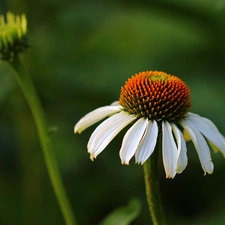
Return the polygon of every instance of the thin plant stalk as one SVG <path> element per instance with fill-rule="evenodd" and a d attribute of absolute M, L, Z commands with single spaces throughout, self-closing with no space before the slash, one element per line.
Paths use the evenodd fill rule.
<path fill-rule="evenodd" d="M 52 146 L 47 127 L 45 119 L 44 111 L 39 99 L 32 81 L 29 75 L 25 69 L 19 57 L 17 57 L 10 63 L 14 70 L 15 70 L 14 74 L 18 82 L 27 101 L 33 116 L 37 129 L 41 145 L 43 152 L 44 158 L 48 172 L 53 188 L 61 210 L 66 225 L 75 225 L 77 224 L 70 204 L 63 184 L 60 174 L 55 156 L 53 152 Z"/>
<path fill-rule="evenodd" d="M 156 148 L 151 156 L 144 164 L 143 166 L 144 172 L 144 176 L 146 191 L 146 196 L 149 207 L 150 214 L 152 219 L 153 225 L 165 225 L 165 221 L 163 213 L 163 211 L 161 203 L 159 187 L 159 161 L 160 155 L 162 151 L 161 148 L 162 148 L 161 135 L 159 135 L 157 143 Z"/>

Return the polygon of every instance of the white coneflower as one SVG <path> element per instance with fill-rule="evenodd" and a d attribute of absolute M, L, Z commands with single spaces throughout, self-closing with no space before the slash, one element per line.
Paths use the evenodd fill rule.
<path fill-rule="evenodd" d="M 130 78 L 128 80 L 122 88 L 119 100 L 111 105 L 98 108 L 85 116 L 74 126 L 74 133 L 81 133 L 84 129 L 105 118 L 109 117 L 96 128 L 90 138 L 87 146 L 92 160 L 97 157 L 123 128 L 132 123 L 132 125 L 126 133 L 123 139 L 121 148 L 119 152 L 122 164 L 129 164 L 130 159 L 135 155 L 136 162 L 142 164 L 150 157 L 155 148 L 159 134 L 162 134 L 162 155 L 166 176 L 168 178 L 173 178 L 177 173 L 181 173 L 187 165 L 187 150 L 185 140 L 183 136 L 183 129 L 187 132 L 195 147 L 199 156 L 200 162 L 205 174 L 213 172 L 213 164 L 211 158 L 210 150 L 205 138 L 208 140 L 212 148 L 220 150 L 225 157 L 225 139 L 215 126 L 211 121 L 196 114 L 189 112 L 191 105 L 190 91 L 184 82 L 177 77 L 158 71 L 141 72 Z"/>

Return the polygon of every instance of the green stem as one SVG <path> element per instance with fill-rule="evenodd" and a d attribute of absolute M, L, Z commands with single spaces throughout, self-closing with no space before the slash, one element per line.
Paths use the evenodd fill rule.
<path fill-rule="evenodd" d="M 146 190 L 146 195 L 153 224 L 154 225 L 165 225 L 165 222 L 161 203 L 159 187 L 159 162 L 162 149 L 161 139 L 161 135 L 159 135 L 156 147 L 153 153 L 149 158 L 144 164 L 143 166 L 144 170 L 144 175 Z"/>
<path fill-rule="evenodd" d="M 53 152 L 51 142 L 48 134 L 48 130 L 45 121 L 45 117 L 43 109 L 41 104 L 32 81 L 30 77 L 19 58 L 17 56 L 11 64 L 15 72 L 14 74 L 18 82 L 27 101 L 33 115 L 34 120 L 36 125 L 40 141 L 42 148 L 45 161 L 51 182 L 62 213 L 65 221 L 66 225 L 77 225 L 66 193 L 64 187 L 60 174 L 55 156 Z"/>

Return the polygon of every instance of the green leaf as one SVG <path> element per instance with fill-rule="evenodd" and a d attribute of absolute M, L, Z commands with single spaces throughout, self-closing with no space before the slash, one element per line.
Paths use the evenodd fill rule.
<path fill-rule="evenodd" d="M 140 211 L 140 204 L 139 200 L 135 199 L 132 199 L 127 206 L 123 206 L 117 209 L 108 215 L 99 225 L 127 225 L 129 224 L 139 215 Z"/>

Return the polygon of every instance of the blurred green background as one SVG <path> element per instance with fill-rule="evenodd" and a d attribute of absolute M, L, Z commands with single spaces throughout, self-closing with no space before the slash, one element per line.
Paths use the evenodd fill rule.
<path fill-rule="evenodd" d="M 140 71 L 151 70 L 160 70 L 178 76 L 185 81 L 191 90 L 193 102 L 192 111 L 210 119 L 215 123 L 221 132 L 225 135 L 225 0 L 150 1 L 140 0 L 109 1 L 93 0 L 76 1 L 44 0 L 37 1 L 21 0 L 0 0 L 0 13 L 11 11 L 16 14 L 26 13 L 28 21 L 28 29 L 32 46 L 23 57 L 37 89 L 46 112 L 56 155 L 70 200 L 80 225 L 96 225 L 110 212 L 120 206 L 125 205 L 135 196 L 141 203 L 141 214 L 132 224 L 137 225 L 151 224 L 146 201 L 142 167 L 131 161 L 129 166 L 121 166 L 118 154 L 125 130 L 121 132 L 94 162 L 90 161 L 86 148 L 87 141 L 96 126 L 91 127 L 80 135 L 73 135 L 74 124 L 86 113 L 98 107 L 109 104 L 118 99 L 121 87 L 130 76 Z M 51 186 L 44 162 L 33 120 L 29 109 L 8 65 L 1 62 L 0 69 L 0 225 L 62 225 L 64 222 Z M 225 223 L 225 161 L 221 154 L 212 154 L 215 169 L 213 175 L 204 176 L 195 150 L 192 143 L 188 143 L 188 152 L 189 162 L 185 171 L 173 179 L 166 179 L 164 170 L 161 171 L 161 195 L 168 224 L 220 225 Z"/>

